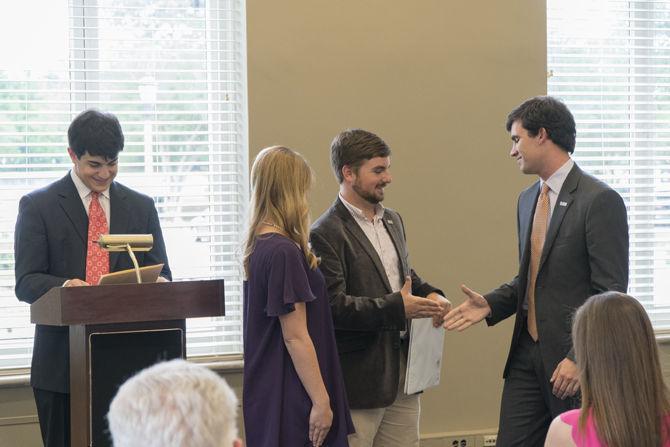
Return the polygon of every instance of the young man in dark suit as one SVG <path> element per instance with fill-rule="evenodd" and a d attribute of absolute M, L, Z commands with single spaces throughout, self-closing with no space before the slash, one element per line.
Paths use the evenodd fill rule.
<path fill-rule="evenodd" d="M 518 275 L 508 283 L 483 296 L 463 286 L 467 299 L 445 317 L 445 327 L 450 330 L 463 330 L 484 319 L 490 326 L 516 314 L 516 319 L 510 350 L 504 372 L 505 381 L 502 398 L 498 444 L 505 447 L 543 445 L 550 422 L 559 414 L 579 405 L 578 393 L 579 385 L 570 334 L 572 314 L 589 296 L 609 290 L 625 292 L 628 284 L 628 230 L 626 208 L 621 196 L 606 184 L 583 172 L 570 157 L 575 148 L 576 132 L 574 118 L 566 106 L 555 98 L 545 96 L 528 99 L 509 114 L 506 126 L 512 141 L 511 154 L 524 174 L 538 175 L 539 180 L 519 195 L 517 217 L 520 261 Z"/>
<path fill-rule="evenodd" d="M 132 262 L 122 253 L 107 254 L 96 245 L 97 237 L 102 233 L 119 234 L 153 234 L 154 245 L 151 251 L 136 254 L 140 265 L 165 264 L 160 276 L 164 280 L 172 279 L 157 212 L 152 199 L 114 181 L 118 168 L 118 155 L 124 145 L 124 137 L 118 120 L 114 115 L 93 110 L 87 110 L 76 117 L 68 129 L 68 152 L 73 164 L 71 171 L 61 179 L 21 198 L 15 232 L 15 257 L 16 295 L 20 301 L 32 303 L 53 287 L 95 286 L 100 276 L 105 273 L 132 268 Z M 69 364 L 69 340 L 68 327 L 36 325 L 31 377 L 43 441 L 46 447 L 61 447 L 70 445 Z"/>
<path fill-rule="evenodd" d="M 392 180 L 390 172 L 390 149 L 378 135 L 359 129 L 345 131 L 336 136 L 331 145 L 332 168 L 340 185 L 339 194 L 333 205 L 312 226 L 310 241 L 315 252 L 321 259 L 320 268 L 326 280 L 335 327 L 335 334 L 349 402 L 356 432 L 348 438 L 352 447 L 418 447 L 419 395 L 406 395 L 403 390 L 408 344 L 407 319 L 433 317 L 438 327 L 450 305 L 441 291 L 423 281 L 410 267 L 403 223 L 398 213 L 381 205 L 385 188 Z"/>

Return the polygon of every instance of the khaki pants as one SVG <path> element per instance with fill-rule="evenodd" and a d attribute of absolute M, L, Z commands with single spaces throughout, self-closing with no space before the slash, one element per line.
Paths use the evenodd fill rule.
<path fill-rule="evenodd" d="M 351 415 L 357 433 L 348 436 L 350 447 L 419 447 L 419 426 L 420 402 L 418 394 L 408 395 L 403 392 L 405 380 L 406 356 L 401 350 L 399 390 L 396 399 L 390 406 L 376 409 L 351 410 Z"/>

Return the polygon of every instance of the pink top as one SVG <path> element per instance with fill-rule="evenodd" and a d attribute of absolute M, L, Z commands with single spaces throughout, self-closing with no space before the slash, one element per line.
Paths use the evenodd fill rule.
<path fill-rule="evenodd" d="M 579 429 L 579 418 L 581 410 L 577 409 L 561 413 L 560 417 L 562 421 L 572 427 L 572 438 L 577 447 L 606 447 L 605 444 L 600 441 L 597 435 L 595 425 L 591 414 L 588 416 L 584 434 L 581 433 Z M 665 447 L 670 447 L 670 441 L 666 441 L 663 445 Z M 666 416 L 666 423 L 670 424 L 670 416 Z"/>

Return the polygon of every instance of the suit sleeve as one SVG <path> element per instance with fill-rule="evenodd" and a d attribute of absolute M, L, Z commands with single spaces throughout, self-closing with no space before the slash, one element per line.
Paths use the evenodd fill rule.
<path fill-rule="evenodd" d="M 159 218 L 155 205 L 152 200 L 148 224 L 148 232 L 153 235 L 154 244 L 152 249 L 145 255 L 144 262 L 145 265 L 151 265 L 163 263 L 164 265 L 160 274 L 163 277 L 172 281 L 172 276 L 168 261 L 166 249 Z"/>
<path fill-rule="evenodd" d="M 31 304 L 53 287 L 59 287 L 70 278 L 56 276 L 48 273 L 50 264 L 46 226 L 44 219 L 29 196 L 23 196 L 19 204 L 19 211 L 14 234 L 15 277 L 16 281 L 15 292 L 18 299 Z"/>
<path fill-rule="evenodd" d="M 404 330 L 406 322 L 403 302 L 400 292 L 391 293 L 380 297 L 374 297 L 356 296 L 347 294 L 346 280 L 347 272 L 346 262 L 330 242 L 317 231 L 313 230 L 310 236 L 312 247 L 316 254 L 321 258 L 320 269 L 324 276 L 328 293 L 335 329 L 357 331 L 393 331 Z"/>
<path fill-rule="evenodd" d="M 491 315 L 485 319 L 489 326 L 494 325 L 503 320 L 516 313 L 518 302 L 518 297 L 517 293 L 518 287 L 518 276 L 515 276 L 511 281 L 503 285 L 483 296 L 486 300 L 491 308 Z"/>
<path fill-rule="evenodd" d="M 609 189 L 602 192 L 596 196 L 587 212 L 586 221 L 586 241 L 591 273 L 591 287 L 594 294 L 609 291 L 627 292 L 628 283 L 629 238 L 626 208 L 622 198 L 616 191 Z"/>

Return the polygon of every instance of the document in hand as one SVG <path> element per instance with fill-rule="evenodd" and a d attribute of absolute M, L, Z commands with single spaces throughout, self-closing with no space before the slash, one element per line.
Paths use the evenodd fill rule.
<path fill-rule="evenodd" d="M 431 318 L 425 318 L 412 320 L 410 332 L 410 342 L 407 363 L 405 383 L 405 394 L 413 394 L 439 384 L 440 380 L 442 357 L 444 342 L 444 330 L 441 326 L 437 328 L 433 327 Z"/>
<path fill-rule="evenodd" d="M 101 276 L 98 285 L 125 284 L 133 284 L 137 283 L 137 279 L 135 269 L 128 269 L 126 270 L 118 271 Z M 157 264 L 139 268 L 142 283 L 155 283 L 161 272 L 164 264 Z"/>

